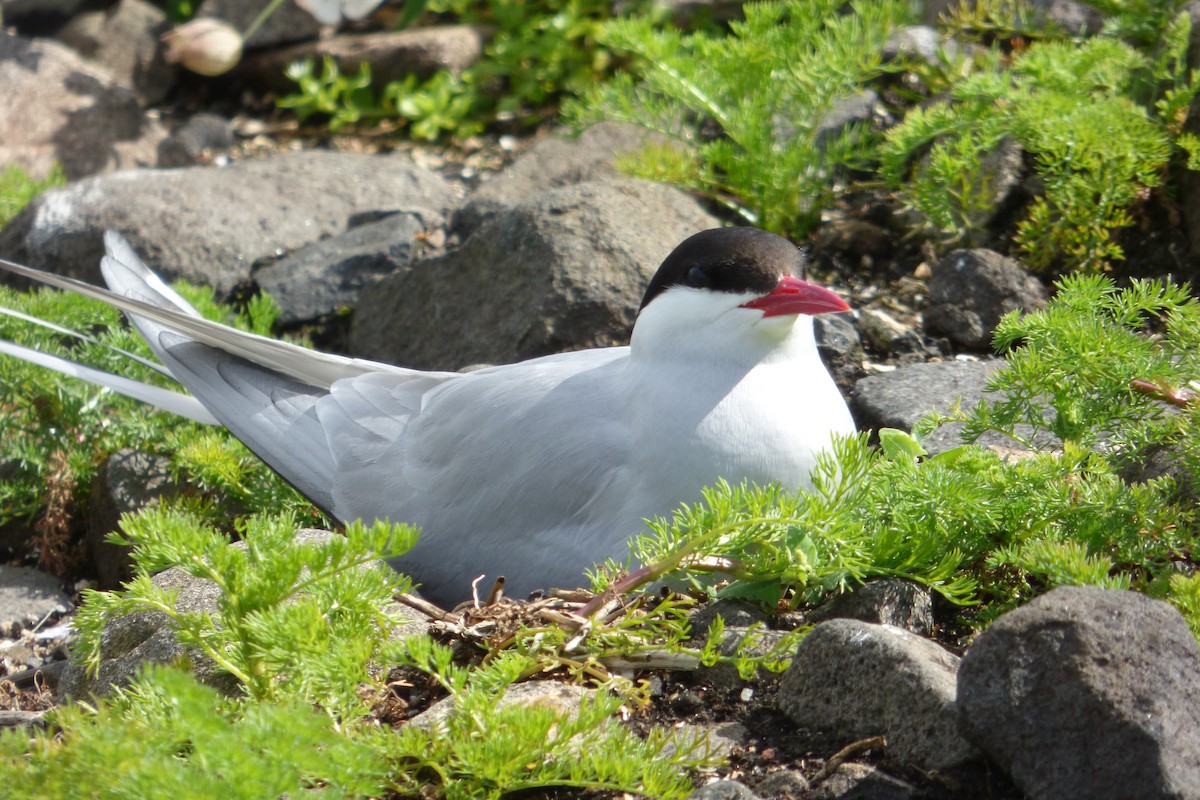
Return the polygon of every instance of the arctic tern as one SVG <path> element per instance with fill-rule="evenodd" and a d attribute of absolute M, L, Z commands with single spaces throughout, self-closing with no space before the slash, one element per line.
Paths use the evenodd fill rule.
<path fill-rule="evenodd" d="M 609 557 L 626 560 L 628 538 L 644 529 L 644 521 L 701 499 L 701 490 L 717 481 L 771 483 L 798 490 L 810 485 L 810 471 L 835 434 L 854 433 L 850 412 L 815 349 L 812 315 L 849 310 L 837 294 L 800 279 L 804 257 L 788 240 L 756 228 L 706 230 L 685 240 L 663 261 L 644 295 L 629 346 L 577 351 L 464 373 L 426 372 L 317 352 L 207 321 L 142 263 L 120 235 L 108 231 L 101 268 L 110 290 L 3 261 L 9 272 L 103 301 L 124 311 L 174 378 L 192 394 L 171 393 L 0 341 L 1 350 L 205 422 L 220 422 L 331 518 L 341 521 L 386 519 L 421 527 L 421 541 L 396 566 L 418 581 L 424 597 L 447 605 L 466 597 L 477 576 L 506 577 L 506 593 L 518 597 L 537 588 L 579 586 L 585 569 Z"/>

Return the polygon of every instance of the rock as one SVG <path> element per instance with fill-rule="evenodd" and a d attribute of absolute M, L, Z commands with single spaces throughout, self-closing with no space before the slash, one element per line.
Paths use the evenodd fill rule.
<path fill-rule="evenodd" d="M 1102 28 L 1106 19 L 1105 15 L 1091 4 L 1079 2 L 1075 0 L 1032 0 L 1030 6 L 1044 14 L 1044 22 L 1059 27 L 1067 36 L 1078 37 L 1097 34 Z"/>
<path fill-rule="evenodd" d="M 101 660 L 96 676 L 88 675 L 84 665 L 74 658 L 62 675 L 59 689 L 62 696 L 71 699 L 105 695 L 114 688 L 128 685 L 145 663 L 168 664 L 185 657 L 198 681 L 225 691 L 233 691 L 236 683 L 232 676 L 221 670 L 204 655 L 179 643 L 167 623 L 166 615 L 156 611 L 139 613 L 110 619 L 103 630 L 101 641 Z M 190 576 L 178 568 L 170 568 L 152 577 L 153 583 L 161 589 L 178 592 L 175 608 L 179 611 L 215 614 L 220 591 L 214 583 Z M 405 621 L 390 633 L 390 639 L 427 632 L 428 620 L 407 606 L 397 604 L 391 610 Z M 324 541 L 339 534 L 321 530 L 304 529 L 297 531 L 294 541 L 298 543 Z M 244 547 L 239 541 L 232 547 Z"/>
<path fill-rule="evenodd" d="M 458 74 L 480 59 L 490 33 L 480 26 L 462 25 L 445 25 L 432 27 L 363 34 L 346 34 L 278 49 L 265 50 L 246 56 L 235 75 L 261 90 L 291 93 L 298 91 L 297 84 L 286 76 L 285 71 L 290 63 L 312 59 L 318 72 L 325 58 L 332 58 L 343 75 L 356 75 L 364 63 L 369 66 L 373 85 L 380 88 L 392 81 L 402 81 L 410 74 L 425 80 L 443 68 Z"/>
<path fill-rule="evenodd" d="M 120 0 L 117 4 L 104 10 L 90 11 L 74 16 L 55 36 L 91 61 L 101 66 L 122 85 L 133 89 L 144 107 L 157 104 L 167 96 L 175 81 L 175 67 L 165 61 L 160 38 L 171 26 L 163 10 L 143 0 Z"/>
<path fill-rule="evenodd" d="M 781 683 L 776 705 L 800 727 L 830 732 L 849 741 L 879 735 L 886 736 L 889 759 L 924 770 L 956 767 L 977 758 L 979 753 L 958 733 L 955 682 L 958 659 L 934 643 L 892 626 L 875 625 L 855 620 L 839 619 L 817 625 L 803 641 Z"/>
<path fill-rule="evenodd" d="M 932 635 L 933 623 L 932 598 L 928 590 L 910 581 L 892 578 L 883 578 L 862 585 L 849 592 L 834 596 L 829 603 L 818 608 L 808 615 L 807 621 L 814 622 L 837 618 L 846 618 L 897 627 L 923 637 Z"/>
<path fill-rule="evenodd" d="M 914 424 L 931 411 L 948 412 L 957 400 L 965 408 L 971 408 L 982 399 L 986 382 L 993 372 L 1003 365 L 1003 360 L 996 359 L 988 361 L 954 361 L 907 365 L 892 371 L 868 376 L 857 383 L 855 397 L 857 408 L 866 426 L 873 427 L 892 427 L 909 431 Z"/>
<path fill-rule="evenodd" d="M 444 224 L 442 216 L 434 211 L 397 213 L 312 244 L 253 273 L 254 282 L 272 297 L 282 310 L 278 323 L 286 327 L 312 322 L 357 305 L 361 291 L 370 280 L 407 268 L 427 250 L 425 242 L 432 230 L 440 230 Z"/>
<path fill-rule="evenodd" d="M 753 625 L 767 625 L 769 620 L 768 615 L 752 604 L 737 600 L 718 599 L 704 604 L 688 615 L 688 622 L 690 630 L 690 639 L 703 642 L 712 623 L 720 616 L 726 628 L 734 627 L 747 628 Z"/>
<path fill-rule="evenodd" d="M 713 724 L 682 722 L 673 727 L 679 742 L 688 745 L 699 745 L 701 752 L 705 752 L 727 760 L 736 748 L 744 746 L 748 740 L 748 733 L 746 727 L 736 722 Z M 672 743 L 667 746 L 661 756 L 665 759 L 674 757 L 679 749 Z"/>
<path fill-rule="evenodd" d="M 815 246 L 820 249 L 834 250 L 858 257 L 885 255 L 893 250 L 893 237 L 887 230 L 868 221 L 840 215 L 822 223 L 815 233 Z"/>
<path fill-rule="evenodd" d="M 5 102 L 0 105 L 0 165 L 15 165 L 36 178 L 46 178 L 56 161 L 71 180 L 120 168 L 155 164 L 157 145 L 167 134 L 160 124 L 145 115 L 133 90 L 119 84 L 111 75 L 62 44 L 47 40 L 32 40 L 0 32 L 0 86 L 4 86 Z"/>
<path fill-rule="evenodd" d="M 94 4 L 94 0 L 0 0 L 0 15 L 4 25 L 15 27 L 22 35 L 35 36 L 48 35 L 59 28 L 73 16 L 81 12 L 86 6 Z"/>
<path fill-rule="evenodd" d="M 1048 297 L 1047 291 L 1038 279 L 1030 275 L 1016 262 L 990 250 L 953 250 L 933 266 L 928 295 L 929 306 L 924 313 L 924 323 L 929 332 L 942 334 L 964 347 L 990 351 L 993 333 L 1002 316 L 1013 310 L 1032 311 L 1045 307 Z"/>
<path fill-rule="evenodd" d="M 856 763 L 846 763 L 839 766 L 828 778 L 817 785 L 810 794 L 804 795 L 804 800 L 913 800 L 918 797 L 925 797 L 914 786 L 870 766 Z"/>
<path fill-rule="evenodd" d="M 809 782 L 800 771 L 790 769 L 772 773 L 762 780 L 755 788 L 755 792 L 760 796 L 769 800 L 796 800 L 807 795 L 810 788 Z"/>
<path fill-rule="evenodd" d="M 906 352 L 920 352 L 922 348 L 921 338 L 916 331 L 880 309 L 868 308 L 860 312 L 859 327 L 867 341 L 873 345 L 877 351 L 883 353 Z"/>
<path fill-rule="evenodd" d="M 817 124 L 812 135 L 814 144 L 819 148 L 823 148 L 836 138 L 844 133 L 852 126 L 858 124 L 866 125 L 873 121 L 880 98 L 873 89 L 864 89 L 852 95 L 839 99 Z M 785 138 L 794 139 L 794 135 Z"/>
<path fill-rule="evenodd" d="M 455 201 L 452 189 L 442 179 L 403 156 L 373 156 L 320 151 L 286 153 L 259 160 L 238 161 L 225 168 L 199 167 L 171 170 L 139 170 L 88 179 L 42 195 L 0 232 L 0 255 L 18 261 L 98 283 L 103 230 L 116 229 L 128 239 L 140 256 L 167 280 L 181 279 L 213 286 L 222 294 L 249 277 L 252 263 L 346 230 L 348 217 L 364 210 L 421 208 L 443 211 Z"/>
<path fill-rule="evenodd" d="M 1007 772 L 1030 800 L 1068 797 L 1109 798 L 1200 798 L 1200 647 L 1175 608 L 1137 593 L 1088 587 L 1063 587 L 1048 593 L 1000 618 L 978 637 L 963 659 L 959 676 L 959 707 L 963 732 Z"/>
<path fill-rule="evenodd" d="M 813 318 L 814 334 L 820 355 L 843 394 L 848 394 L 858 379 L 863 377 L 863 363 L 865 358 L 858 326 L 852 313 L 820 314 Z"/>
<path fill-rule="evenodd" d="M 91 560 L 97 571 L 99 589 L 114 589 L 132 578 L 132 564 L 129 548 L 106 541 L 108 534 L 118 529 L 118 522 L 123 514 L 132 513 L 165 497 L 175 497 L 183 490 L 175 482 L 171 474 L 171 461 L 169 457 L 126 448 L 113 453 L 97 471 L 91 487 L 91 508 L 88 520 L 87 539 Z"/>
<path fill-rule="evenodd" d="M 650 143 L 666 143 L 665 139 L 639 126 L 613 123 L 601 123 L 588 128 L 575 139 L 561 134 L 552 134 L 543 138 L 527 150 L 508 167 L 482 184 L 455 214 L 452 221 L 452 231 L 464 239 L 486 222 L 502 212 L 529 203 L 548 189 L 619 176 L 616 163 L 621 155 L 639 150 Z"/>
<path fill-rule="evenodd" d="M 1005 137 L 980 159 L 979 170 L 972 177 L 971 185 L 959 189 L 973 198 L 969 208 L 959 210 L 966 217 L 961 220 L 961 227 L 965 229 L 964 244 L 979 244 L 987 240 L 990 229 L 996 226 L 1000 216 L 1010 205 L 1009 200 L 1021 186 L 1026 176 L 1024 149 L 1013 137 Z M 901 214 L 910 228 L 918 228 L 929 221 L 921 215 L 914 212 Z M 931 157 L 928 153 L 920 159 L 915 168 L 916 174 L 923 179 L 931 163 Z"/>
<path fill-rule="evenodd" d="M 917 58 L 932 66 L 938 66 L 942 61 L 943 52 L 952 59 L 958 54 L 959 46 L 953 39 L 944 39 L 936 28 L 928 25 L 916 25 L 902 28 L 890 37 L 884 46 L 882 54 L 885 61 L 890 62 L 902 56 L 909 56 Z"/>
<path fill-rule="evenodd" d="M 296 4 L 288 2 L 280 5 L 246 43 L 246 49 L 264 48 L 317 38 L 321 30 L 320 23 Z M 272 0 L 205 0 L 197 17 L 219 19 L 228 23 L 239 31 L 245 31 Z"/>
<path fill-rule="evenodd" d="M 101 640 L 102 657 L 96 675 L 89 675 L 85 666 L 74 658 L 61 677 L 59 691 L 61 696 L 72 700 L 107 694 L 112 689 L 129 685 L 143 664 L 170 664 L 181 658 L 189 658 L 191 668 L 200 682 L 231 693 L 236 685 L 235 679 L 198 652 L 180 644 L 170 628 L 165 614 L 155 611 L 113 618 L 106 623 Z M 190 577 L 180 569 L 173 568 L 153 576 L 154 585 L 166 590 L 178 590 L 175 608 L 181 612 L 215 612 L 219 589 L 214 583 Z"/>
<path fill-rule="evenodd" d="M 522 683 L 511 684 L 496 705 L 497 710 L 515 706 L 553 709 L 555 713 L 569 718 L 577 715 L 584 698 L 593 696 L 597 690 L 589 687 L 547 680 L 533 680 Z M 407 722 L 420 730 L 427 730 L 443 722 L 455 711 L 455 697 L 445 697 Z"/>
<path fill-rule="evenodd" d="M 229 121 L 219 115 L 208 113 L 199 113 L 194 115 L 182 125 L 171 133 L 169 137 L 160 144 L 158 150 L 159 166 L 163 168 L 191 166 L 201 162 L 207 153 L 216 150 L 225 150 L 231 147 L 235 141 L 234 131 Z"/>
<path fill-rule="evenodd" d="M 31 568 L 0 565 L 0 630 L 11 631 L 16 627 L 27 628 L 41 623 L 49 616 L 68 613 L 74 608 L 69 599 L 61 590 L 59 581 L 51 575 Z"/>
<path fill-rule="evenodd" d="M 956 361 L 906 365 L 893 371 L 867 376 L 856 383 L 854 389 L 854 411 L 860 428 L 892 427 L 907 431 L 919 420 L 931 411 L 949 412 L 957 401 L 963 409 L 973 408 L 983 397 L 987 382 L 992 373 L 1003 365 L 1002 359 L 981 361 Z M 950 423 L 938 428 L 922 444 L 931 455 L 961 445 L 961 423 Z M 1020 446 L 1011 439 L 999 433 L 988 432 L 977 442 L 982 446 L 1011 450 Z M 1034 442 L 1042 447 L 1052 447 L 1055 440 L 1048 434 L 1039 433 Z M 1033 435 L 1028 426 L 1017 426 L 1021 435 Z"/>
<path fill-rule="evenodd" d="M 688 800 L 757 800 L 758 796 L 745 785 L 735 780 L 717 780 L 698 789 L 689 796 Z"/>
<path fill-rule="evenodd" d="M 666 255 L 687 236 L 717 224 L 693 199 L 677 190 L 647 182 L 622 180 L 579 184 L 545 192 L 530 203 L 501 214 L 478 229 L 461 248 L 388 277 L 365 293 L 352 322 L 349 345 L 355 355 L 421 369 L 447 370 L 478 363 L 505 363 L 568 350 L 626 343 L 645 285 Z"/>
<path fill-rule="evenodd" d="M 11 728 L 22 728 L 30 731 L 47 727 L 44 718 L 47 712 L 42 711 L 0 710 L 0 730 Z"/>

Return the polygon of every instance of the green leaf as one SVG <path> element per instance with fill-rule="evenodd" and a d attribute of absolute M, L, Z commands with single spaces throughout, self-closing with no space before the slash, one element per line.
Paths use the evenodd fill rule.
<path fill-rule="evenodd" d="M 928 453 L 913 436 L 906 432 L 893 428 L 881 428 L 878 432 L 881 447 L 889 460 L 901 463 L 914 464 Z"/>

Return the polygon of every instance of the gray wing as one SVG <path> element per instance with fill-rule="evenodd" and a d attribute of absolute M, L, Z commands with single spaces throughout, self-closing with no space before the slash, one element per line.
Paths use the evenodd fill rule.
<path fill-rule="evenodd" d="M 519 596 L 540 585 L 577 585 L 585 567 L 610 555 L 624 557 L 626 537 L 640 528 L 640 515 L 630 522 L 617 513 L 627 492 L 630 437 L 628 421 L 616 410 L 625 405 L 617 400 L 627 348 L 577 352 L 464 374 L 423 394 L 421 409 L 404 420 L 403 426 L 377 436 L 357 428 L 380 425 L 378 408 L 399 405 L 387 392 L 391 376 L 358 377 L 335 385 L 331 397 L 316 407 L 328 432 L 344 431 L 353 444 L 336 452 L 334 504 L 338 515 L 408 522 L 422 528 L 422 540 L 395 565 L 418 580 L 429 598 L 447 603 L 469 594 L 471 578 L 481 573 L 507 576 L 510 589 Z M 352 391 L 365 411 L 354 419 L 334 419 L 355 406 L 344 395 Z M 379 392 L 381 400 L 367 397 L 367 391 Z"/>
<path fill-rule="evenodd" d="M 197 319 L 192 308 L 145 266 L 122 238 L 108 231 L 102 269 L 107 283 L 115 294 L 170 313 L 152 316 L 131 308 L 130 319 L 177 380 L 190 390 L 234 435 L 314 503 L 339 520 L 348 521 L 361 516 L 339 506 L 334 497 L 338 462 L 351 453 L 368 454 L 384 441 L 393 440 L 430 387 L 461 377 L 455 373 L 427 373 L 317 352 Z M 387 376 L 387 392 L 379 392 L 377 376 Z"/>

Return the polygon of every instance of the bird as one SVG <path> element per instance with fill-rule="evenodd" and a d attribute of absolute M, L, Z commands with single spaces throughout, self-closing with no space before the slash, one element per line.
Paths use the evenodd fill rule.
<path fill-rule="evenodd" d="M 7 261 L 1 264 L 10 272 L 108 303 L 125 312 L 169 374 L 191 394 L 106 382 L 108 374 L 8 345 L 4 352 L 95 382 L 204 422 L 221 424 L 333 520 L 406 523 L 421 529 L 420 541 L 393 565 L 416 581 L 423 598 L 449 606 L 469 595 L 472 581 L 504 577 L 508 596 L 581 585 L 586 569 L 607 559 L 628 562 L 630 537 L 644 531 L 646 520 L 668 516 L 682 504 L 701 502 L 703 489 L 718 482 L 777 484 L 790 491 L 811 488 L 811 471 L 836 436 L 855 433 L 853 420 L 815 345 L 813 316 L 850 310 L 837 293 L 803 279 L 803 252 L 784 237 L 750 226 L 701 230 L 670 252 L 646 287 L 628 345 L 574 351 L 463 372 L 422 371 L 317 351 L 208 321 L 147 267 L 118 232 L 107 231 L 101 269 L 109 290 Z"/>

